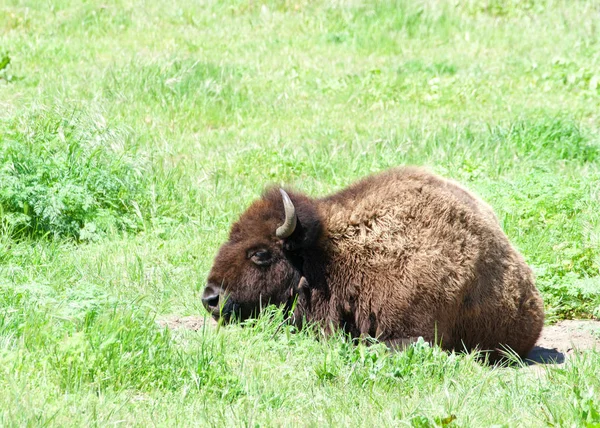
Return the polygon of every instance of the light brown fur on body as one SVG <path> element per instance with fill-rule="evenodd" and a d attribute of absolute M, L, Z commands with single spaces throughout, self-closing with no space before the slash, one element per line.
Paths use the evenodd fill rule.
<path fill-rule="evenodd" d="M 544 320 L 542 299 L 534 284 L 532 272 L 504 234 L 491 207 L 458 184 L 416 168 L 399 168 L 364 179 L 340 192 L 321 199 L 312 199 L 290 192 L 291 199 L 297 208 L 298 228 L 288 239 L 274 237 L 274 228 L 284 220 L 280 198 L 273 190 L 247 210 L 234 227 L 229 242 L 224 245 L 209 276 L 210 284 L 220 283 L 233 302 L 255 301 L 257 292 L 266 300 L 278 304 L 286 303 L 281 293 L 299 297 L 295 316 L 345 329 L 354 336 L 373 336 L 392 345 L 421 336 L 448 349 L 512 350 L 523 357 L 531 350 L 539 336 Z M 234 248 L 248 248 L 251 244 L 269 250 L 272 258 L 266 270 L 257 270 L 240 259 L 233 260 Z M 263 293 L 277 281 L 281 290 Z M 300 278 L 305 278 L 307 285 L 296 291 Z"/>
<path fill-rule="evenodd" d="M 334 196 L 317 201 L 324 224 L 324 239 L 332 257 L 328 270 L 329 283 L 337 287 L 331 291 L 330 311 L 351 311 L 359 332 L 389 341 L 420 336 L 430 341 L 438 339 L 445 348 L 470 348 L 494 349 L 504 344 L 523 356 L 534 346 L 543 325 L 543 306 L 530 269 L 510 244 L 488 205 L 450 181 L 435 177 L 417 169 L 401 169 L 369 178 Z"/>

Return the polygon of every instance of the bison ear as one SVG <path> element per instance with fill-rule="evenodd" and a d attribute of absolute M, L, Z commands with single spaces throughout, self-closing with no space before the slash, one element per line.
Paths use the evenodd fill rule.
<path fill-rule="evenodd" d="M 309 248 L 315 244 L 321 231 L 321 222 L 313 201 L 306 197 L 301 195 L 292 195 L 291 198 L 285 190 L 279 189 L 283 205 L 284 221 L 276 230 L 276 236 L 283 240 L 284 244 L 284 249 L 291 251 Z"/>

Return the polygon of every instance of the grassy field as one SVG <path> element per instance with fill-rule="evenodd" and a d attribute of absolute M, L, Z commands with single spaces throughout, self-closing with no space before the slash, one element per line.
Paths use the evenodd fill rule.
<path fill-rule="evenodd" d="M 367 174 L 401 164 L 425 165 L 472 188 L 494 207 L 508 235 L 535 270 L 546 303 L 548 320 L 600 317 L 600 3 L 593 0 L 313 0 L 143 1 L 0 0 L 0 426 L 140 425 L 183 426 L 359 425 L 430 426 L 600 426 L 600 352 L 581 353 L 563 368 L 549 367 L 539 375 L 528 369 L 483 367 L 470 355 L 450 355 L 421 343 L 399 355 L 379 347 L 350 346 L 343 336 L 321 339 L 318 332 L 292 333 L 290 326 L 277 330 L 281 313 L 260 319 L 247 329 L 235 326 L 191 332 L 162 330 L 154 320 L 161 315 L 203 315 L 200 297 L 212 259 L 235 217 L 270 183 L 288 183 L 314 196 L 330 193 Z"/>

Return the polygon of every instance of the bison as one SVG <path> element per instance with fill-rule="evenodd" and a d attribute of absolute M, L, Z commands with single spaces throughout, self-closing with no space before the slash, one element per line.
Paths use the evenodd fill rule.
<path fill-rule="evenodd" d="M 492 358 L 499 358 L 505 349 L 525 357 L 538 339 L 544 322 L 543 304 L 531 270 L 503 232 L 491 207 L 459 184 L 416 167 L 403 167 L 368 177 L 335 194 L 315 199 L 296 192 L 270 188 L 244 212 L 231 229 L 228 241 L 220 248 L 209 275 L 202 302 L 215 319 L 235 317 L 242 320 L 257 315 L 267 304 L 284 305 L 293 312 L 294 319 L 320 323 L 327 330 L 342 328 L 353 337 L 372 337 L 391 345 L 408 343 L 418 337 L 438 343 L 446 350 L 489 350 Z"/>

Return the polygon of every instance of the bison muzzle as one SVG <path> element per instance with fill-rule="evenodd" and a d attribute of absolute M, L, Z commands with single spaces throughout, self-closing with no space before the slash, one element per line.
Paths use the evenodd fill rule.
<path fill-rule="evenodd" d="M 538 339 L 544 320 L 543 304 L 530 269 L 503 232 L 491 207 L 460 185 L 419 168 L 408 167 L 395 169 L 366 178 L 335 194 L 317 200 L 295 192 L 272 188 L 249 207 L 232 227 L 228 240 L 220 249 L 210 272 L 202 301 L 214 319 L 236 317 L 242 320 L 257 315 L 267 304 L 286 305 L 296 321 L 319 322 L 326 330 L 342 328 L 353 337 L 372 337 L 392 345 L 409 342 L 420 336 L 449 350 L 490 350 L 493 358 L 508 349 L 524 358 Z"/>

